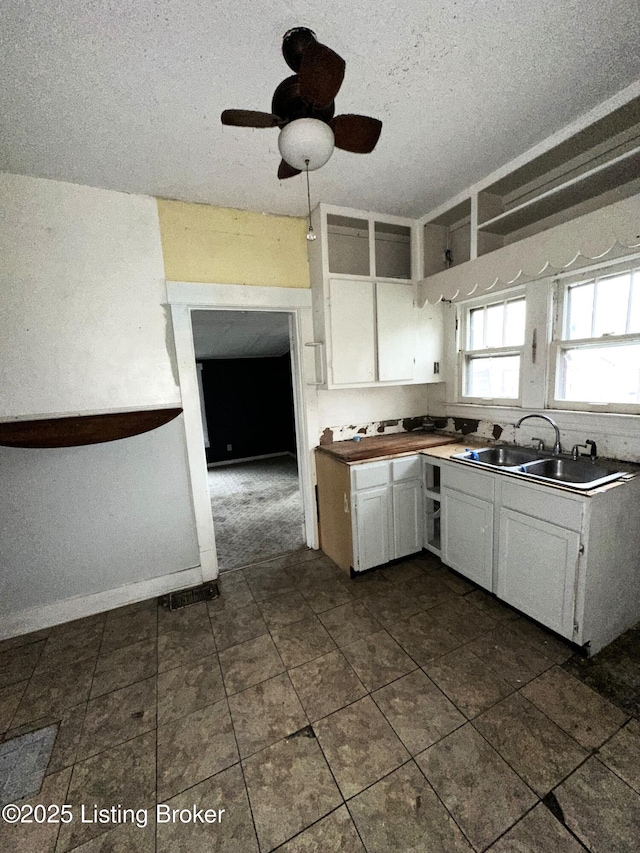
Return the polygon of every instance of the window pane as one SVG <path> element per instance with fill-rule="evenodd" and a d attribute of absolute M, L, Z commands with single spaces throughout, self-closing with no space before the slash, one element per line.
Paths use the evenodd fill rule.
<path fill-rule="evenodd" d="M 566 325 L 566 339 L 578 339 L 591 337 L 594 288 L 594 283 L 577 285 L 569 288 L 567 307 L 568 315 Z"/>
<path fill-rule="evenodd" d="M 487 307 L 486 332 L 485 348 L 494 348 L 503 346 L 503 334 L 504 306 L 502 303 L 497 305 L 492 305 Z"/>
<path fill-rule="evenodd" d="M 524 344 L 525 326 L 525 298 L 520 299 L 507 302 L 506 307 L 504 346 L 519 346 Z"/>
<path fill-rule="evenodd" d="M 557 399 L 590 403 L 621 403 L 636 404 L 640 403 L 640 343 L 605 345 L 568 349 L 561 352 Z"/>
<path fill-rule="evenodd" d="M 519 378 L 520 356 L 515 355 L 504 356 L 469 358 L 467 365 L 467 379 L 465 396 L 495 399 L 516 399 L 519 395 Z"/>
<path fill-rule="evenodd" d="M 484 308 L 470 310 L 469 320 L 469 349 L 475 350 L 484 348 Z"/>
<path fill-rule="evenodd" d="M 636 333 L 640 332 L 640 271 L 635 271 L 633 276 L 632 293 L 632 297 L 629 315 L 629 326 L 628 331 L 631 333 Z"/>
<path fill-rule="evenodd" d="M 628 305 L 630 274 L 626 274 L 602 279 L 598 282 L 596 290 L 596 303 L 594 336 L 599 337 L 605 335 L 618 335 L 625 334 Z"/>

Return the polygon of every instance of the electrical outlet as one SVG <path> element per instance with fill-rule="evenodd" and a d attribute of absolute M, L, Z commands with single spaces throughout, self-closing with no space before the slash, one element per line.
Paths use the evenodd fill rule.
<path fill-rule="evenodd" d="M 438 361 L 434 361 L 433 371 L 434 375 L 438 375 L 440 371 L 440 364 Z"/>
<path fill-rule="evenodd" d="M 227 444 L 226 447 L 227 451 L 230 452 L 232 451 L 232 444 Z"/>

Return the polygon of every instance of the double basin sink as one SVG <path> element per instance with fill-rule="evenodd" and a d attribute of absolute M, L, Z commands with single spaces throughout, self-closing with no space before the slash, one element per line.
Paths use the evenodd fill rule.
<path fill-rule="evenodd" d="M 452 459 L 467 462 L 526 476 L 541 481 L 581 490 L 592 489 L 625 476 L 626 472 L 593 462 L 589 459 L 575 459 L 564 456 L 556 456 L 529 448 L 498 446 L 493 448 L 472 449 L 453 455 Z"/>

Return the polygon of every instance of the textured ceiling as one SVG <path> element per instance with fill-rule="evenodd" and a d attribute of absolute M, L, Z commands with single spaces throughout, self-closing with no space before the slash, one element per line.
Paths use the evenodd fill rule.
<path fill-rule="evenodd" d="M 284 355 L 290 348 L 289 319 L 287 314 L 272 312 L 248 311 L 220 311 L 208 310 L 192 312 L 192 322 L 195 354 L 197 359 L 218 359 L 272 357 Z"/>
<path fill-rule="evenodd" d="M 346 78 L 337 100 L 338 112 L 360 112 L 378 117 L 385 123 L 379 145 L 370 156 L 337 151 L 327 165 L 311 177 L 314 203 L 318 201 L 417 217 L 481 178 L 640 77 L 640 17 L 637 0 L 445 0 L 354 0 L 344 3 L 289 0 L 217 2 L 213 0 L 4 0 L 0 41 L 0 169 L 126 191 L 299 216 L 306 202 L 302 177 L 278 182 L 277 130 L 223 129 L 218 118 L 223 108 L 269 109 L 273 89 L 290 73 L 280 53 L 281 37 L 288 28 L 305 24 L 347 60 Z"/>

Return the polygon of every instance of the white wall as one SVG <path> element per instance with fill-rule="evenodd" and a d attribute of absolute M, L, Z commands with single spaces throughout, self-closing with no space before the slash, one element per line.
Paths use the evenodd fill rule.
<path fill-rule="evenodd" d="M 184 429 L 181 417 L 158 429 L 124 440 L 89 446 L 43 450 L 0 448 L 0 479 L 2 483 L 2 511 L 0 518 L 3 570 L 0 580 L 0 618 L 65 599 L 111 590 L 197 565 L 198 557 L 184 450 Z"/>
<path fill-rule="evenodd" d="M 407 385 L 357 389 L 317 390 L 318 423 L 321 433 L 324 429 L 350 425 L 361 425 L 386 420 L 400 419 L 425 415 L 427 411 L 427 390 L 430 385 Z"/>
<path fill-rule="evenodd" d="M 0 174 L 0 419 L 26 418 L 30 416 L 180 405 L 180 393 L 174 374 L 173 342 L 165 320 L 166 293 L 156 208 L 154 199 L 25 177 Z M 98 597 L 107 590 L 122 589 L 108 600 L 118 603 L 141 596 L 132 585 L 156 580 L 153 590 L 180 585 L 174 574 L 198 565 L 199 558 L 187 468 L 183 420 L 179 418 L 159 429 L 130 439 L 79 448 L 32 450 L 0 447 L 2 506 L 0 514 L 0 637 L 83 614 L 77 597 L 94 597 L 91 608 L 115 606 Z"/>
<path fill-rule="evenodd" d="M 165 314 L 166 291 L 156 203 L 154 199 L 35 178 L 0 174 L 0 256 L 2 260 L 0 268 L 0 419 L 24 416 L 180 405 L 180 395 L 172 364 Z"/>

